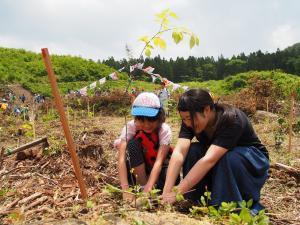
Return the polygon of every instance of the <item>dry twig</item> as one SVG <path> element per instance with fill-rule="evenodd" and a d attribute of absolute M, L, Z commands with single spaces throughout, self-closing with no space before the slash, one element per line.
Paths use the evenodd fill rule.
<path fill-rule="evenodd" d="M 30 210 L 29 209 L 41 204 L 48 200 L 48 197 L 46 196 L 44 196 L 40 198 L 30 204 L 26 207 L 24 209 L 24 211 Z"/>
<path fill-rule="evenodd" d="M 26 204 L 28 202 L 41 196 L 43 193 L 39 192 L 38 192 L 36 193 L 35 193 L 19 201 L 19 204 Z"/>

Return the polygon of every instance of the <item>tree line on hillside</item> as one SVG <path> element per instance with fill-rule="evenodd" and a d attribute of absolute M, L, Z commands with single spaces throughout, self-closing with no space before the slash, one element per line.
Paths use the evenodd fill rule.
<path fill-rule="evenodd" d="M 159 55 L 153 58 L 148 58 L 139 60 L 135 59 L 126 60 L 128 59 L 116 60 L 112 57 L 102 61 L 102 63 L 119 70 L 122 66 L 132 65 L 138 62 L 144 62 L 144 66 L 150 66 L 155 68 L 155 72 L 175 82 L 194 81 L 220 80 L 230 75 L 253 70 L 257 71 L 270 70 L 274 70 L 278 69 L 284 72 L 300 76 L 300 42 L 283 50 L 276 49 L 278 50 L 273 53 L 264 53 L 260 50 L 256 52 L 251 53 L 247 56 L 243 53 L 236 56 L 232 56 L 231 58 L 224 58 L 222 55 L 216 59 L 212 57 L 195 57 L 191 56 L 186 59 L 182 57 L 178 57 L 175 59 L 170 58 L 169 60 L 160 57 Z M 142 74 L 138 72 L 137 76 L 142 76 Z"/>

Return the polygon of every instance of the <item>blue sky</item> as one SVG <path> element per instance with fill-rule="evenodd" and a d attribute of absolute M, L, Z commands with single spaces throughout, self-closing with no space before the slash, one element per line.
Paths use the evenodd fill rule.
<path fill-rule="evenodd" d="M 190 51 L 187 40 L 177 46 L 172 42 L 170 33 L 164 36 L 167 41 L 167 50 L 154 51 L 154 55 L 159 54 L 163 57 L 169 58 L 196 56 L 212 56 L 217 57 L 221 55 L 228 57 L 244 52 L 246 54 L 259 50 L 266 52 L 274 52 L 277 48 L 282 49 L 300 41 L 300 0 L 229 0 L 225 1 L 219 0 L 0 0 L 0 47 L 19 48 L 39 52 L 41 48 L 47 47 L 51 53 L 75 55 L 96 60 L 103 59 L 113 56 L 117 59 L 126 58 L 125 44 L 129 46 L 134 57 L 138 57 L 143 45 L 137 40 L 142 35 L 152 35 L 158 30 L 159 26 L 154 20 L 154 14 L 168 8 L 177 13 L 180 19 L 170 23 L 177 26 L 186 26 L 198 35 L 200 39 L 200 45 Z"/>

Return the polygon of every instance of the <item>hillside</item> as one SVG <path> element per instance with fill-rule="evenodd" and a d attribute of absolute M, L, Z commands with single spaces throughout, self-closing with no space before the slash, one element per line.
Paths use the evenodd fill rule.
<path fill-rule="evenodd" d="M 29 89 L 33 92 L 38 92 L 47 95 L 51 94 L 48 84 L 47 74 L 40 54 L 35 53 L 21 49 L 0 48 L 0 84 L 18 83 Z M 91 60 L 87 60 L 80 57 L 52 55 L 51 57 L 53 68 L 61 87 L 65 93 L 69 88 L 72 89 L 80 88 L 87 83 L 85 82 L 97 80 L 115 71 L 115 70 L 103 64 L 95 62 Z M 120 73 L 119 76 L 126 77 L 126 73 Z"/>

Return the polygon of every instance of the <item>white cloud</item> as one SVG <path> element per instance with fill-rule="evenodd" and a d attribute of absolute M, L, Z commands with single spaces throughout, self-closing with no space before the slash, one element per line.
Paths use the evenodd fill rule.
<path fill-rule="evenodd" d="M 283 49 L 293 44 L 297 41 L 297 31 L 291 25 L 287 24 L 283 25 L 281 25 L 277 27 L 276 28 L 272 33 L 271 38 L 272 43 L 275 49 L 276 48 Z"/>

